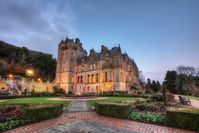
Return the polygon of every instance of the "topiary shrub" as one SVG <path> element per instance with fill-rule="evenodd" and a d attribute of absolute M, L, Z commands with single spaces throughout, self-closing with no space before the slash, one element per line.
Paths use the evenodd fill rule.
<path fill-rule="evenodd" d="M 132 108 L 131 105 L 132 104 L 126 103 L 121 103 L 105 102 L 96 102 L 95 105 L 95 110 L 98 114 L 103 115 L 115 117 L 120 118 L 128 118 L 129 113 L 130 113 Z"/>
<path fill-rule="evenodd" d="M 166 112 L 167 122 L 168 125 L 172 127 L 180 128 L 188 130 L 199 131 L 199 109 L 187 108 L 168 108 Z"/>
<path fill-rule="evenodd" d="M 35 121 L 39 121 L 53 118 L 59 116 L 63 111 L 63 104 L 44 104 L 46 105 L 40 104 L 42 105 L 30 105 L 23 107 L 24 114 L 23 119 L 33 122 Z"/>

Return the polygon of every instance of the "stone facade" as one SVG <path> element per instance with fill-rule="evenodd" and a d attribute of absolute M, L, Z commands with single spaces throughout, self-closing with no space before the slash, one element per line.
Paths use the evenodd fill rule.
<path fill-rule="evenodd" d="M 133 60 L 129 58 L 127 54 L 122 53 L 120 46 L 114 47 L 110 50 L 106 47 L 102 45 L 101 48 L 101 52 L 97 53 L 94 49 L 91 49 L 88 56 L 86 50 L 82 46 L 82 44 L 78 38 L 74 39 L 76 40 L 66 38 L 65 40 L 61 40 L 58 47 L 57 69 L 56 72 L 56 84 L 63 88 L 66 92 L 71 91 L 77 95 L 80 95 L 88 93 L 98 93 L 106 91 L 126 91 L 130 92 L 130 87 L 132 84 L 139 85 L 139 77 L 138 70 L 137 66 Z"/>

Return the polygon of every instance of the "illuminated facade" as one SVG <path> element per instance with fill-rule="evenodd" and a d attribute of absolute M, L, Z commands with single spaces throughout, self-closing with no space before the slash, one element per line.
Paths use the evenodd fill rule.
<path fill-rule="evenodd" d="M 56 73 L 56 84 L 63 88 L 66 92 L 71 91 L 77 95 L 88 93 L 99 93 L 105 91 L 126 91 L 130 92 L 129 89 L 132 84 L 138 85 L 139 83 L 138 69 L 137 66 L 133 60 L 129 58 L 127 54 L 122 53 L 120 46 L 114 47 L 110 50 L 106 47 L 102 45 L 101 48 L 101 52 L 97 53 L 94 49 L 91 49 L 88 56 L 86 50 L 82 46 L 82 44 L 78 38 L 74 39 L 76 40 L 66 38 L 66 40 L 62 40 L 59 44 L 58 49 L 57 68 Z"/>

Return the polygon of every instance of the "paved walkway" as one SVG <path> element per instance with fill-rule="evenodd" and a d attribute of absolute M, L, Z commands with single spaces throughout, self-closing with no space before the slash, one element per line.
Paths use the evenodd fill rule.
<path fill-rule="evenodd" d="M 67 111 L 70 112 L 83 112 L 92 111 L 92 109 L 87 103 L 87 102 L 80 100 L 76 101 L 72 101 L 70 105 L 68 106 Z"/>
<path fill-rule="evenodd" d="M 104 133 L 102 132 L 111 133 L 122 133 L 120 132 L 127 133 L 191 133 L 191 132 L 178 129 L 169 128 L 169 127 L 155 125 L 132 121 L 128 120 L 120 119 L 109 117 L 99 115 L 94 112 L 88 112 L 86 111 L 90 111 L 89 106 L 84 102 L 86 101 L 73 101 L 67 110 L 68 113 L 64 113 L 60 116 L 54 119 L 47 120 L 45 121 L 39 122 L 21 127 L 5 132 L 8 133 L 28 133 L 26 132 L 33 133 Z"/>

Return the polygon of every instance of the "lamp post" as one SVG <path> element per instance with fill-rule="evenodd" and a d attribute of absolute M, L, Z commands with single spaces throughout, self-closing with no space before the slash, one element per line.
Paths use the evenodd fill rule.
<path fill-rule="evenodd" d="M 14 77 L 12 76 L 14 75 L 10 74 L 7 76 L 11 79 Z"/>
<path fill-rule="evenodd" d="M 34 75 L 34 70 L 30 69 L 27 69 L 26 71 L 26 75 L 30 77 L 31 79 Z"/>

